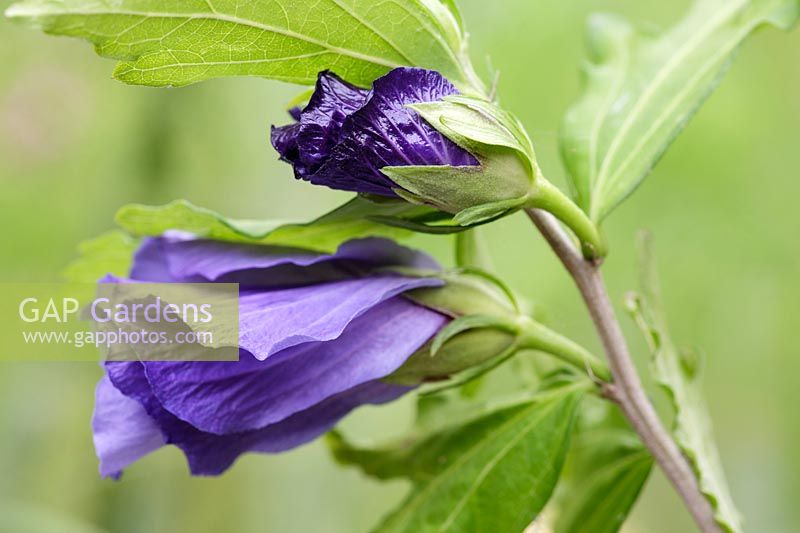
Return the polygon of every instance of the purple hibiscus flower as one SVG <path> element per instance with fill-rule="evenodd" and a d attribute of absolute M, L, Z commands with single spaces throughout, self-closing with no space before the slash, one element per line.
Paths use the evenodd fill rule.
<path fill-rule="evenodd" d="M 416 68 L 398 68 L 375 81 L 371 91 L 350 85 L 329 71 L 320 73 L 314 93 L 304 110 L 294 109 L 291 113 L 298 123 L 272 128 L 272 143 L 282 159 L 292 165 L 297 178 L 336 189 L 395 197 L 396 184 L 379 170 L 385 167 L 408 166 L 476 166 L 480 163 L 474 156 L 451 141 L 431 126 L 415 111 L 405 106 L 409 104 L 438 101 L 447 96 L 458 94 L 458 90 L 438 72 Z"/>
<path fill-rule="evenodd" d="M 190 470 L 194 475 L 215 475 L 225 471 L 243 452 L 281 452 L 315 439 L 358 405 L 387 403 L 412 389 L 380 380 L 397 370 L 447 323 L 448 317 L 403 297 L 405 291 L 442 285 L 439 279 L 393 274 L 386 267 L 439 268 L 430 257 L 379 238 L 347 242 L 330 256 L 302 250 L 201 240 L 178 233 L 145 240 L 135 256 L 129 279 L 153 282 L 220 282 L 240 284 L 240 358 L 238 362 L 106 362 L 106 374 L 97 385 L 93 432 L 102 476 L 118 476 L 126 466 L 168 443 L 179 447 L 187 457 Z"/>

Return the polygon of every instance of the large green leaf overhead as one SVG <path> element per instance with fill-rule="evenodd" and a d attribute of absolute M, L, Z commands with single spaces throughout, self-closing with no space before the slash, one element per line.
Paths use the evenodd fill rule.
<path fill-rule="evenodd" d="M 5 15 L 40 27 L 47 33 L 85 38 L 95 44 L 98 54 L 120 60 L 114 76 L 127 83 L 156 86 L 180 86 L 220 76 L 257 76 L 304 84 L 313 84 L 319 71 L 330 69 L 354 83 L 367 87 L 375 78 L 398 66 L 418 66 L 437 70 L 466 90 L 481 90 L 466 56 L 464 34 L 455 13 L 440 0 L 30 0 L 13 5 Z"/>
<path fill-rule="evenodd" d="M 599 15 L 590 18 L 588 41 L 590 59 L 584 67 L 584 88 L 582 97 L 568 112 L 562 129 L 561 148 L 578 200 L 596 222 L 601 220 L 634 190 L 646 176 L 672 141 L 715 87 L 739 45 L 756 29 L 766 24 L 788 29 L 797 19 L 800 12 L 800 0 L 696 0 L 687 16 L 662 36 L 653 38 L 638 32 L 625 20 L 615 16 Z"/>

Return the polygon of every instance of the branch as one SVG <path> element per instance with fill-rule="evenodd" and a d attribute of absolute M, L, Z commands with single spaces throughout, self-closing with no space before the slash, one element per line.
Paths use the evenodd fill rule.
<path fill-rule="evenodd" d="M 696 478 L 688 461 L 663 425 L 645 393 L 640 379 L 632 360 L 624 337 L 607 292 L 599 267 L 599 263 L 585 260 L 572 241 L 552 215 L 538 209 L 527 209 L 526 213 L 543 235 L 574 280 L 588 309 L 605 350 L 614 381 L 606 388 L 606 395 L 618 404 L 633 427 L 683 500 L 695 521 L 703 533 L 721 533 L 721 529 L 715 521 L 711 505 L 700 491 Z"/>

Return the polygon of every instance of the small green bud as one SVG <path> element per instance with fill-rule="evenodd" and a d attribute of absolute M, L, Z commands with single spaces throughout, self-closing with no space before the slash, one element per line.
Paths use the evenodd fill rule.
<path fill-rule="evenodd" d="M 476 166 L 415 166 L 385 167 L 381 170 L 403 189 L 394 191 L 408 200 L 429 204 L 449 213 L 456 214 L 485 205 L 485 220 L 525 206 L 534 181 L 536 170 L 532 144 L 515 118 L 493 104 L 480 99 L 462 96 L 450 96 L 441 101 L 412 104 L 408 106 L 416 111 L 437 130 L 473 155 L 480 164 Z"/>
<path fill-rule="evenodd" d="M 411 202 L 427 204 L 454 215 L 454 219 L 460 226 L 470 226 L 486 222 L 525 208 L 539 208 L 550 212 L 571 228 L 584 244 L 588 256 L 599 257 L 605 254 L 604 241 L 597 228 L 580 208 L 543 176 L 536 162 L 536 157 L 532 142 L 518 119 L 495 104 L 479 98 L 458 95 L 446 97 L 442 100 L 408 105 L 442 134 L 472 154 L 480 164 L 476 166 L 405 166 L 385 167 L 380 170 L 401 187 L 395 189 L 396 194 Z"/>
<path fill-rule="evenodd" d="M 448 379 L 462 372 L 483 367 L 490 367 L 522 349 L 529 349 L 549 353 L 585 371 L 592 373 L 600 379 L 607 379 L 609 375 L 602 362 L 573 342 L 561 336 L 532 319 L 520 313 L 510 292 L 498 282 L 493 282 L 491 276 L 450 272 L 441 275 L 446 283 L 443 287 L 418 289 L 404 295 L 416 302 L 453 318 L 438 334 L 409 358 L 403 366 L 385 380 L 394 383 L 409 385 Z"/>

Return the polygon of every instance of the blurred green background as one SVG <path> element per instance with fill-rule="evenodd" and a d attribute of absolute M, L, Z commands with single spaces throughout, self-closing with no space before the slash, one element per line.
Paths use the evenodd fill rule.
<path fill-rule="evenodd" d="M 617 302 L 635 283 L 634 235 L 640 227 L 655 232 L 666 302 L 677 340 L 702 347 L 708 355 L 705 385 L 732 491 L 753 533 L 798 532 L 800 481 L 800 376 L 800 211 L 800 32 L 763 31 L 742 49 L 732 71 L 638 193 L 613 216 L 607 228 L 613 250 L 605 271 Z M 282 106 L 299 88 L 259 79 L 217 80 L 178 90 L 127 87 L 109 78 L 113 62 L 97 58 L 86 43 L 47 36 L 1 21 L 0 60 L 0 281 L 53 281 L 74 254 L 76 243 L 113 227 L 114 210 L 128 202 L 162 203 L 180 197 L 235 217 L 310 218 L 348 196 L 295 181 L 267 143 L 268 125 L 287 121 Z M 0 531 L 143 532 L 363 532 L 403 496 L 404 483 L 379 484 L 334 466 L 320 442 L 281 456 L 245 456 L 221 479 L 189 479 L 183 457 L 174 449 L 161 450 L 128 470 L 121 483 L 98 479 L 89 426 L 94 384 L 102 372 L 93 364 L 3 363 L 0 374 Z M 486 74 L 489 64 L 501 71 L 501 102 L 519 115 L 534 137 L 544 172 L 563 185 L 564 172 L 556 150 L 560 116 L 576 97 L 586 14 L 600 10 L 623 13 L 655 32 L 670 25 L 689 2 L 571 0 L 461 0 L 476 65 Z M 598 350 L 589 321 L 567 277 L 522 215 L 494 224 L 486 233 L 500 273 L 518 290 L 542 306 L 550 324 Z M 693 530 L 680 503 L 657 472 L 624 531 L 670 533 Z M 364 408 L 345 421 L 345 430 L 366 443 L 399 433 L 411 419 L 410 401 L 382 409 Z M 416 242 L 449 261 L 449 239 L 422 238 Z M 625 321 L 634 348 L 643 363 L 646 352 L 633 327 Z"/>

